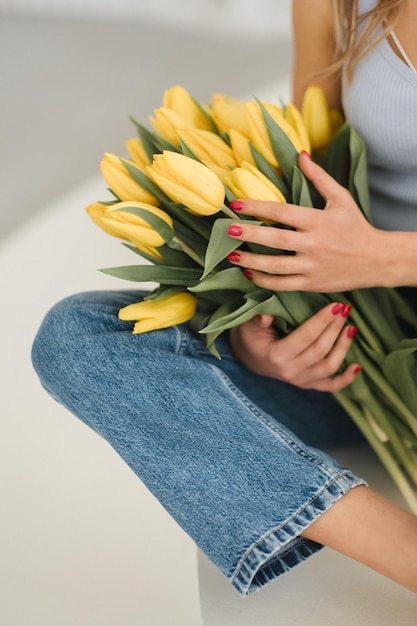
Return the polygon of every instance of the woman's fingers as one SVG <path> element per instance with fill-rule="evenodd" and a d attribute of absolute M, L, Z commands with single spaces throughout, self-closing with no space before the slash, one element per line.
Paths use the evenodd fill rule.
<path fill-rule="evenodd" d="M 355 375 L 355 366 L 347 368 L 343 374 L 338 374 L 356 332 L 356 328 L 351 325 L 345 325 L 351 306 L 340 303 L 335 303 L 325 307 L 286 337 L 279 341 L 276 354 L 276 363 L 280 378 L 296 386 L 326 391 L 336 390 L 351 383 Z"/>
<path fill-rule="evenodd" d="M 297 385 L 302 388 L 313 389 L 319 391 L 334 393 L 346 387 L 352 383 L 362 368 L 357 364 L 350 364 L 343 373 L 332 377 L 311 381 L 308 383 Z"/>

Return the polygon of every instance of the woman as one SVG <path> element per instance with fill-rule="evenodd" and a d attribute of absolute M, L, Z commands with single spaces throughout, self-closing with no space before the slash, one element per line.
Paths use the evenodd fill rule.
<path fill-rule="evenodd" d="M 331 303 L 286 338 L 280 338 L 271 325 L 272 319 L 264 314 L 235 329 L 217 342 L 223 360 L 215 360 L 187 325 L 133 336 L 130 325 L 117 319 L 119 308 L 138 299 L 137 292 L 86 293 L 63 300 L 48 314 L 39 331 L 33 350 L 33 362 L 47 391 L 109 442 L 243 596 L 306 559 L 325 544 L 359 561 L 417 593 L 417 518 L 374 493 L 357 477 L 319 450 L 323 447 L 355 441 L 359 434 L 329 392 L 344 388 L 360 373 L 360 362 L 337 374 L 354 337 L 354 327 L 347 324 L 349 308 Z M 259 286 L 273 289 L 333 292 L 371 286 L 416 286 L 417 236 L 417 73 L 407 62 L 417 63 L 417 47 L 414 37 L 417 24 L 417 4 L 411 1 L 294 0 L 294 100 L 299 106 L 306 86 L 313 81 L 322 83 L 331 107 L 341 109 L 367 142 L 375 227 L 368 224 L 346 190 L 335 183 L 305 154 L 300 154 L 300 167 L 328 202 L 324 211 L 271 203 L 234 201 L 233 208 L 246 215 L 261 216 L 292 226 L 291 231 L 236 224 L 230 235 L 238 239 L 296 251 L 295 255 L 266 257 L 240 251 L 229 257 Z M 363 21 L 356 18 L 369 10 Z"/>

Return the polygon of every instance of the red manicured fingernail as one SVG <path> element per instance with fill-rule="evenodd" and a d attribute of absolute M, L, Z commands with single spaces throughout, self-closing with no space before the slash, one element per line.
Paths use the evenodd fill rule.
<path fill-rule="evenodd" d="M 300 153 L 300 155 L 302 155 L 310 160 L 312 160 L 312 157 L 311 156 L 307 151 L 303 150 Z"/>
<path fill-rule="evenodd" d="M 352 306 L 348 304 L 344 306 L 344 308 L 342 312 L 342 316 L 346 318 L 349 314 L 352 308 Z"/>
<path fill-rule="evenodd" d="M 354 368 L 353 373 L 356 375 L 357 374 L 363 369 L 362 366 L 358 365 Z"/>
<path fill-rule="evenodd" d="M 240 258 L 240 254 L 236 252 L 232 252 L 226 257 L 229 261 L 234 262 L 239 262 L 241 257 Z"/>
<path fill-rule="evenodd" d="M 342 303 L 337 303 L 332 307 L 331 312 L 335 315 L 336 315 L 342 312 L 344 308 L 345 305 Z"/>
<path fill-rule="evenodd" d="M 242 234 L 243 230 L 240 226 L 236 225 L 232 225 L 230 226 L 229 227 L 227 233 L 232 236 L 238 236 Z"/>
<path fill-rule="evenodd" d="M 253 273 L 248 270 L 244 270 L 243 273 L 246 277 L 247 278 L 250 280 L 254 279 L 253 278 Z"/>
<path fill-rule="evenodd" d="M 243 202 L 239 200 L 232 200 L 229 205 L 231 209 L 237 211 L 242 210 L 243 206 Z"/>
<path fill-rule="evenodd" d="M 357 331 L 357 328 L 354 326 L 348 326 L 347 330 L 347 334 L 348 338 L 353 338 Z"/>

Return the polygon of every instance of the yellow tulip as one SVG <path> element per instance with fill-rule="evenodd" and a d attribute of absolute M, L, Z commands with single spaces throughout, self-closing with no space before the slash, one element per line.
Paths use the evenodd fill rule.
<path fill-rule="evenodd" d="M 162 237 L 145 219 L 127 211 L 123 211 L 124 208 L 138 208 L 146 211 L 162 219 L 173 229 L 173 223 L 171 217 L 166 213 L 158 208 L 148 204 L 131 201 L 127 201 L 108 206 L 101 205 L 95 202 L 86 209 L 93 221 L 109 234 L 128 241 L 140 249 L 144 246 L 154 248 L 164 245 L 165 241 Z"/>
<path fill-rule="evenodd" d="M 255 167 L 248 163 L 243 162 L 241 167 L 235 169 L 223 180 L 236 197 L 244 199 L 250 199 L 262 201 L 269 201 L 285 203 L 286 199 L 278 188 L 265 176 Z"/>
<path fill-rule="evenodd" d="M 332 138 L 336 135 L 343 125 L 345 120 L 341 113 L 337 110 L 331 109 L 329 112 L 330 118 L 331 130 Z"/>
<path fill-rule="evenodd" d="M 209 121 L 202 112 L 197 104 L 188 91 L 184 88 L 178 85 L 172 87 L 164 92 L 163 101 L 163 106 L 165 109 L 169 109 L 179 114 L 187 121 L 189 126 L 200 129 L 211 130 L 211 126 Z"/>
<path fill-rule="evenodd" d="M 144 172 L 147 165 L 150 165 L 151 162 L 143 146 L 142 141 L 138 138 L 133 138 L 133 137 L 126 140 L 125 144 L 128 152 L 133 162 L 140 170 Z"/>
<path fill-rule="evenodd" d="M 329 108 L 324 90 L 320 87 L 315 85 L 310 85 L 306 90 L 303 99 L 301 111 L 302 117 L 307 130 L 308 135 L 310 139 L 312 151 L 320 151 L 325 149 L 331 140 L 332 136 L 332 132 Z"/>
<path fill-rule="evenodd" d="M 250 126 L 250 135 L 252 142 L 258 150 L 270 164 L 275 167 L 279 167 L 279 164 L 272 150 L 267 129 L 262 111 L 259 105 L 255 102 L 251 102 L 246 105 Z M 281 129 L 287 136 L 293 145 L 297 152 L 301 152 L 304 148 L 297 133 L 285 118 L 282 109 L 272 104 L 266 103 L 262 103 L 266 110 Z"/>
<path fill-rule="evenodd" d="M 198 129 L 184 129 L 180 134 L 181 138 L 198 158 L 206 164 L 212 163 L 226 169 L 236 167 L 237 165 L 233 152 L 226 142 L 222 140 L 219 136 L 212 132 Z"/>
<path fill-rule="evenodd" d="M 155 119 L 149 116 L 149 120 L 154 128 L 160 136 L 177 145 L 180 145 L 179 136 L 179 132 L 185 128 L 193 128 L 192 123 L 190 122 L 179 113 L 173 110 L 163 107 L 154 110 Z"/>
<path fill-rule="evenodd" d="M 193 159 L 182 154 L 169 151 L 165 151 L 161 154 L 155 155 L 152 165 L 146 168 L 149 176 L 168 197 L 175 202 L 183 204 L 188 211 L 197 215 L 212 215 L 220 210 L 224 201 L 224 187 L 218 176 L 206 166 Z"/>
<path fill-rule="evenodd" d="M 249 145 L 249 141 L 247 137 L 239 131 L 234 129 L 230 129 L 229 134 L 230 139 L 233 152 L 238 165 L 239 165 L 243 162 L 247 162 L 252 164 L 253 166 L 257 166 L 253 158 Z"/>
<path fill-rule="evenodd" d="M 144 202 L 150 204 L 157 204 L 156 198 L 133 180 L 120 158 L 112 153 L 106 153 L 100 164 L 101 171 L 108 185 L 115 195 L 122 201 L 133 201 Z M 133 162 L 132 167 L 136 167 Z"/>
<path fill-rule="evenodd" d="M 98 226 L 103 230 L 109 234 L 115 236 L 115 234 L 112 228 L 103 223 L 103 217 L 105 216 L 108 206 L 103 204 L 99 202 L 94 202 L 87 206 L 85 209 L 94 223 Z"/>
<path fill-rule="evenodd" d="M 230 129 L 234 129 L 249 137 L 249 124 L 246 112 L 246 106 L 244 102 L 218 94 L 214 94 L 211 99 L 210 113 L 220 133 L 229 133 Z"/>
<path fill-rule="evenodd" d="M 194 316 L 196 308 L 196 298 L 190 292 L 181 292 L 159 300 L 145 300 L 127 306 L 119 310 L 119 318 L 124 321 L 137 321 L 132 332 L 136 334 L 169 327 L 180 324 L 189 320 Z"/>
<path fill-rule="evenodd" d="M 284 112 L 285 118 L 288 122 L 293 128 L 297 134 L 299 138 L 302 145 L 302 149 L 310 154 L 311 152 L 311 145 L 308 133 L 302 117 L 301 113 L 297 107 L 293 103 L 289 102 L 286 106 Z"/>

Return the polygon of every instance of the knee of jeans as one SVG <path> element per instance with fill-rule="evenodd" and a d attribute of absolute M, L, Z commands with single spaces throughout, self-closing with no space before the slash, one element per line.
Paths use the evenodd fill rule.
<path fill-rule="evenodd" d="M 33 342 L 31 354 L 33 366 L 44 386 L 49 389 L 49 381 L 57 376 L 57 371 L 69 366 L 72 360 L 71 356 L 77 353 L 85 335 L 92 332 L 93 319 L 94 303 L 99 293 L 83 293 L 67 297 L 53 306 L 48 312 L 42 322 Z"/>

